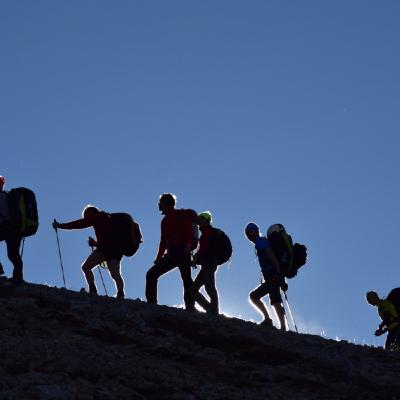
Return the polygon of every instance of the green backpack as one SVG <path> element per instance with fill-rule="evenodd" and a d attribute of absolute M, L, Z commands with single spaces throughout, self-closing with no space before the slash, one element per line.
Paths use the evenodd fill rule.
<path fill-rule="evenodd" d="M 34 193 L 29 189 L 21 187 L 12 189 L 8 194 L 8 203 L 10 219 L 14 227 L 21 237 L 27 237 L 35 234 L 38 231 L 39 221 L 36 198 Z"/>

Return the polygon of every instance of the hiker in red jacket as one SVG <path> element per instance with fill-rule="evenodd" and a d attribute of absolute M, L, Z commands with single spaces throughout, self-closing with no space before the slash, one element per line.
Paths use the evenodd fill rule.
<path fill-rule="evenodd" d="M 93 206 L 86 206 L 82 213 L 82 218 L 77 220 L 66 223 L 53 222 L 53 229 L 57 228 L 69 230 L 76 229 L 83 229 L 93 227 L 96 235 L 96 240 L 90 237 L 88 243 L 90 247 L 97 247 L 82 264 L 82 269 L 89 287 L 89 293 L 97 294 L 94 275 L 92 271 L 96 266 L 106 262 L 111 276 L 115 283 L 117 290 L 116 298 L 124 298 L 124 282 L 121 273 L 121 267 L 122 253 L 113 239 L 113 232 L 111 219 L 109 214 L 100 210 Z"/>
<path fill-rule="evenodd" d="M 157 286 L 159 277 L 178 267 L 182 278 L 184 289 L 184 300 L 186 309 L 190 311 L 194 310 L 194 301 L 191 300 L 190 289 L 193 281 L 191 275 L 191 253 L 197 244 L 197 237 L 195 237 L 193 226 L 188 216 L 187 210 L 179 210 L 175 208 L 176 202 L 176 196 L 170 193 L 165 193 L 160 196 L 158 206 L 160 211 L 164 216 L 161 222 L 161 237 L 158 252 L 154 264 L 148 271 L 146 275 L 146 296 L 147 302 L 157 304 Z M 208 301 L 202 296 L 205 302 Z M 203 303 L 200 298 L 199 303 Z"/>

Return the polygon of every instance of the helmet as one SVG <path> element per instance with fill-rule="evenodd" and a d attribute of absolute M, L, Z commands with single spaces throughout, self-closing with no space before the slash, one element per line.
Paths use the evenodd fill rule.
<path fill-rule="evenodd" d="M 205 211 L 201 213 L 197 216 L 200 218 L 201 218 L 205 220 L 209 223 L 213 222 L 212 221 L 212 215 L 210 211 Z"/>
<path fill-rule="evenodd" d="M 267 231 L 267 237 L 270 237 L 273 233 L 278 232 L 276 233 L 285 232 L 285 229 L 283 225 L 281 224 L 274 224 L 270 226 Z"/>
<path fill-rule="evenodd" d="M 247 224 L 245 228 L 245 231 L 250 231 L 259 232 L 259 228 L 258 225 L 253 222 L 251 222 Z"/>
<path fill-rule="evenodd" d="M 2 188 L 5 184 L 5 180 L 4 176 L 1 176 L 0 174 L 0 187 Z"/>

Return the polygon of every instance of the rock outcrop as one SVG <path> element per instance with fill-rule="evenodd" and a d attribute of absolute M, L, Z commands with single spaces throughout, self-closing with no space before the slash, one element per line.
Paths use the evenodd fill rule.
<path fill-rule="evenodd" d="M 274 328 L 260 327 L 253 323 L 233 318 L 211 316 L 201 313 L 188 313 L 181 309 L 147 304 L 139 300 L 120 300 L 31 284 L 15 287 L 3 279 L 0 283 L 1 312 L 0 317 L 0 399 L 54 399 L 58 400 L 163 399 L 181 400 L 244 399 L 319 399 L 400 399 L 400 356 L 380 349 L 323 339 L 317 336 L 280 332 Z"/>

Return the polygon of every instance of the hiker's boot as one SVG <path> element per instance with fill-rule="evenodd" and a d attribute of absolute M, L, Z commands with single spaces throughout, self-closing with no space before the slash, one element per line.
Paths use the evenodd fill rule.
<path fill-rule="evenodd" d="M 125 294 L 124 291 L 118 291 L 116 297 L 116 298 L 120 299 L 124 299 L 125 298 Z"/>
<path fill-rule="evenodd" d="M 97 294 L 97 289 L 95 285 L 96 284 L 89 284 L 89 294 Z"/>
<path fill-rule="evenodd" d="M 260 324 L 260 326 L 267 327 L 273 327 L 273 322 L 271 318 L 265 318 Z"/>

